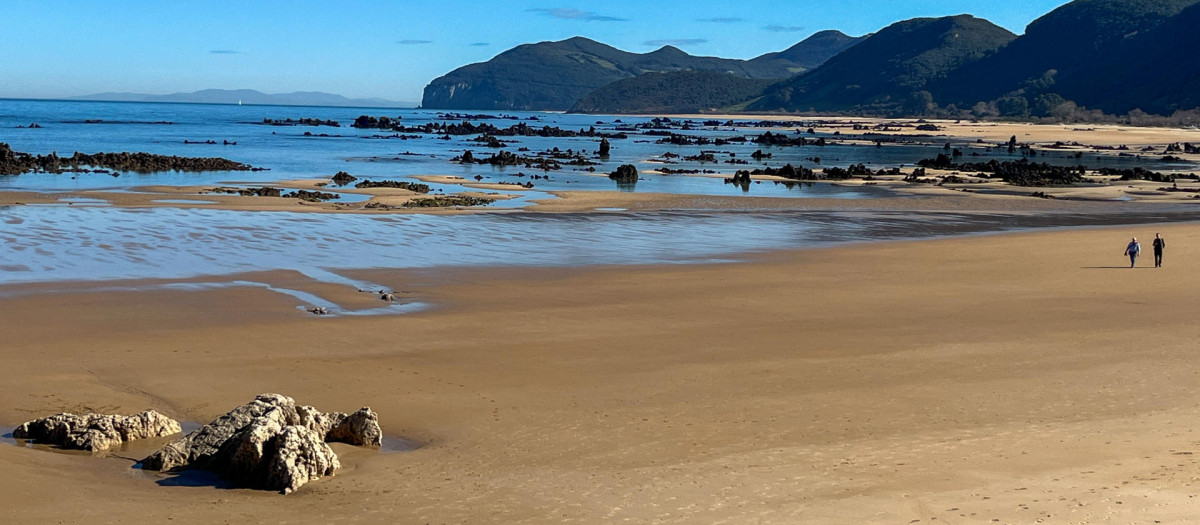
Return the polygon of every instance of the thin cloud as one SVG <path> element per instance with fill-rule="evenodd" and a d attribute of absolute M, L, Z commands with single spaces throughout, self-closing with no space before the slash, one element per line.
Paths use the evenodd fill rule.
<path fill-rule="evenodd" d="M 658 47 L 666 45 L 677 46 L 683 46 L 703 44 L 709 41 L 706 39 L 695 38 L 691 39 L 669 39 L 649 40 L 642 43 L 647 46 Z"/>
<path fill-rule="evenodd" d="M 627 19 L 597 14 L 598 13 L 572 8 L 530 8 L 525 11 L 530 12 L 537 13 L 554 18 L 566 20 L 601 21 L 627 21 Z"/>
<path fill-rule="evenodd" d="M 475 47 L 481 47 L 490 46 L 491 44 L 487 42 L 474 42 L 469 44 L 470 46 Z"/>
<path fill-rule="evenodd" d="M 210 50 L 209 53 L 212 54 L 223 54 L 227 55 L 238 54 L 242 54 L 242 52 L 234 50 L 222 49 L 218 49 L 216 50 Z"/>
<path fill-rule="evenodd" d="M 402 45 L 421 45 L 434 43 L 429 40 L 401 40 L 396 43 Z"/>
<path fill-rule="evenodd" d="M 801 26 L 784 26 L 772 24 L 767 26 L 763 27 L 764 30 L 774 32 L 799 32 L 805 30 L 805 27 Z"/>
<path fill-rule="evenodd" d="M 733 17 L 717 17 L 715 18 L 704 18 L 696 19 L 696 21 L 705 22 L 727 24 L 737 23 L 747 21 L 743 18 Z"/>

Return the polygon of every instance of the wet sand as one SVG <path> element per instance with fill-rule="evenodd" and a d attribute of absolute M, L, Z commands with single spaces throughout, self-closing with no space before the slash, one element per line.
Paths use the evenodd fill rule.
<path fill-rule="evenodd" d="M 1025 233 L 769 253 L 739 264 L 351 272 L 437 305 L 427 311 L 400 316 L 322 318 L 297 311 L 294 298 L 260 289 L 36 294 L 42 285 L 24 285 L 4 301 L 0 421 L 9 425 L 62 410 L 132 412 L 151 407 L 184 420 L 205 421 L 261 392 L 280 392 L 327 410 L 352 410 L 367 403 L 379 412 L 385 433 L 421 443 L 413 452 L 382 453 L 339 447 L 344 469 L 291 495 L 154 483 L 120 458 L 97 459 L 0 445 L 0 522 L 253 522 L 544 523 L 548 522 L 813 523 L 1006 522 L 1185 521 L 1194 517 L 1200 409 L 1193 397 L 1200 380 L 1193 307 L 1200 276 L 1190 262 L 1200 258 L 1200 225 L 1186 224 Z M 1157 230 L 1170 240 L 1166 268 L 1128 269 L 1121 254 L 1126 238 L 1137 234 L 1147 246 Z M 322 286 L 287 272 L 267 272 L 252 279 L 294 289 Z M 321 288 L 332 300 L 362 300 L 352 289 Z"/>

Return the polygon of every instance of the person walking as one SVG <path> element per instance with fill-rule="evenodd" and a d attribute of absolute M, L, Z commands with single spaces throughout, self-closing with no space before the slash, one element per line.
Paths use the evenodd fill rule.
<path fill-rule="evenodd" d="M 1158 232 L 1152 244 L 1155 260 L 1155 268 L 1162 268 L 1162 262 L 1163 252 L 1165 248 L 1165 239 L 1162 238 Z"/>
<path fill-rule="evenodd" d="M 1135 236 L 1128 245 L 1125 251 L 1125 255 L 1129 256 L 1131 263 L 1130 267 L 1133 268 L 1140 253 L 1141 247 Z"/>

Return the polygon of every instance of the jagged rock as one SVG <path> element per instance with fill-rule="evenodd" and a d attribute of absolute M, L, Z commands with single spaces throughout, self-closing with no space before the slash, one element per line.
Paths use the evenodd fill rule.
<path fill-rule="evenodd" d="M 211 459 L 234 433 L 247 426 L 255 419 L 280 406 L 290 404 L 294 412 L 294 400 L 277 394 L 264 394 L 256 397 L 254 401 L 238 407 L 195 431 L 168 444 L 141 462 L 144 469 L 166 471 L 182 470 L 189 467 L 206 468 Z"/>
<path fill-rule="evenodd" d="M 322 476 L 332 476 L 336 470 L 340 468 L 340 463 L 335 453 L 320 437 L 316 432 L 302 427 L 292 426 L 285 428 L 274 437 L 271 444 L 274 450 L 269 462 L 265 466 L 262 486 L 279 489 L 283 494 L 291 493 L 307 482 L 318 479 Z"/>
<path fill-rule="evenodd" d="M 93 451 L 106 450 L 132 440 L 167 436 L 182 432 L 178 422 L 151 409 L 141 413 L 129 416 L 96 414 L 79 415 L 64 413 L 27 422 L 14 430 L 12 435 L 16 438 L 32 440 L 36 442 L 55 445 L 69 449 L 79 449 Z"/>
<path fill-rule="evenodd" d="M 293 425 L 283 426 L 276 417 L 269 415 L 257 418 L 249 425 L 229 439 L 222 448 L 221 455 L 227 458 L 225 462 L 214 466 L 213 470 L 250 486 L 279 490 L 286 495 L 309 481 L 332 475 L 340 466 L 337 456 L 323 440 L 319 432 L 302 426 Z M 270 414 L 279 414 L 280 410 L 273 410 Z"/>
<path fill-rule="evenodd" d="M 329 413 L 330 418 L 337 421 L 325 434 L 325 442 L 341 442 L 358 446 L 382 446 L 382 433 L 378 421 L 378 415 L 368 407 L 364 407 L 349 415 L 342 413 Z"/>
<path fill-rule="evenodd" d="M 279 490 L 287 495 L 308 481 L 332 474 L 340 467 L 337 456 L 325 442 L 334 441 L 357 445 L 381 445 L 382 437 L 377 414 L 365 407 L 351 414 L 337 412 L 323 413 L 310 406 L 298 406 L 292 398 L 276 394 L 262 394 L 249 403 L 236 408 L 199 429 L 167 445 L 142 461 L 142 468 L 150 470 L 175 471 L 197 468 L 212 470 L 237 483 L 252 487 Z"/>

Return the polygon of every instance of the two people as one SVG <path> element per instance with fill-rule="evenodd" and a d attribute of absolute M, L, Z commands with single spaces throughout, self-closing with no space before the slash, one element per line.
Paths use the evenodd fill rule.
<path fill-rule="evenodd" d="M 1156 233 L 1152 246 L 1155 258 L 1155 268 L 1162 267 L 1162 258 L 1166 243 L 1159 233 Z M 1131 268 L 1135 266 L 1138 257 L 1141 251 L 1141 247 L 1135 236 L 1127 246 L 1124 254 L 1130 258 Z"/>

